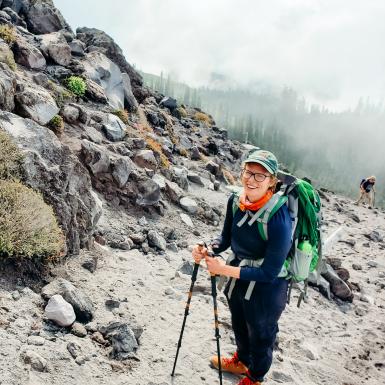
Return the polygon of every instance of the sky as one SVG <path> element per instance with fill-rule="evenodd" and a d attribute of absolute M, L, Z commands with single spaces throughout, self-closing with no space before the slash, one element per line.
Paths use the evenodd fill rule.
<path fill-rule="evenodd" d="M 84 26 L 102 29 L 112 37 L 122 48 L 128 61 L 143 71 L 155 74 L 168 73 L 192 86 L 212 85 L 241 86 L 258 91 L 267 86 L 278 90 L 284 86 L 292 87 L 309 102 L 323 105 L 332 110 L 339 111 L 356 106 L 359 98 L 369 99 L 374 104 L 385 102 L 385 51 L 384 47 L 385 27 L 385 2 L 381 0 L 111 0 L 53 0 L 56 5 L 73 29 Z"/>

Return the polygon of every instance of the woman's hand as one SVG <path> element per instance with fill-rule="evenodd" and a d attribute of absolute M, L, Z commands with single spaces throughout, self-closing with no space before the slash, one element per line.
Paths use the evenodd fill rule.
<path fill-rule="evenodd" d="M 207 255 L 208 251 L 204 246 L 198 244 L 194 246 L 192 251 L 192 255 L 194 259 L 195 263 L 199 264 L 203 258 L 204 259 Z"/>
<path fill-rule="evenodd" d="M 223 274 L 223 268 L 225 265 L 225 261 L 218 257 L 212 257 L 206 256 L 205 258 L 207 267 L 210 273 L 212 274 L 219 275 Z"/>

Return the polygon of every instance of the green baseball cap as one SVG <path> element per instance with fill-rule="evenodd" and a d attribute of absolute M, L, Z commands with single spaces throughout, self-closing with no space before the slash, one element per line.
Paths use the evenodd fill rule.
<path fill-rule="evenodd" d="M 268 151 L 262 150 L 254 150 L 249 153 L 247 157 L 243 162 L 244 163 L 257 163 L 263 166 L 269 172 L 274 175 L 276 175 L 278 171 L 278 163 L 277 159 L 274 154 Z"/>

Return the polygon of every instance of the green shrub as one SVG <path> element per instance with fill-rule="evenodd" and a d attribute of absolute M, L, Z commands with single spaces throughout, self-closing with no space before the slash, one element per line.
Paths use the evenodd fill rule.
<path fill-rule="evenodd" d="M 121 110 L 116 110 L 112 112 L 113 114 L 117 116 L 127 125 L 129 122 L 129 118 L 128 111 L 124 109 L 119 109 Z"/>
<path fill-rule="evenodd" d="M 64 237 L 62 232 L 58 225 L 52 208 L 46 204 L 40 194 L 18 182 L 14 181 L 0 180 L 0 256 L 6 257 L 27 258 L 41 258 L 43 261 L 49 258 L 55 258 L 59 256 L 64 248 Z"/>
<path fill-rule="evenodd" d="M 209 125 L 213 123 L 211 117 L 206 114 L 202 112 L 196 112 L 195 116 L 194 117 L 195 119 L 204 123 L 208 125 Z"/>
<path fill-rule="evenodd" d="M 10 54 L 6 56 L 5 63 L 9 66 L 12 71 L 16 71 L 17 67 L 14 57 L 12 54 Z"/>
<path fill-rule="evenodd" d="M 7 25 L 0 25 L 0 38 L 1 38 L 9 45 L 10 45 L 16 41 L 16 35 L 15 28 L 11 26 Z"/>
<path fill-rule="evenodd" d="M 54 94 L 55 98 L 57 104 L 60 108 L 64 106 L 66 103 L 70 102 L 75 95 L 71 92 L 66 90 L 61 90 L 57 87 L 56 86 L 55 95 Z"/>
<path fill-rule="evenodd" d="M 74 94 L 79 97 L 83 97 L 87 88 L 86 85 L 85 81 L 81 78 L 77 76 L 70 76 L 65 82 L 65 86 Z"/>
<path fill-rule="evenodd" d="M 4 131 L 0 130 L 0 179 L 4 179 L 17 178 L 21 176 L 21 167 L 23 160 L 23 156 L 19 149 L 12 141 L 9 135 Z"/>
<path fill-rule="evenodd" d="M 63 133 L 64 127 L 64 122 L 63 118 L 59 115 L 55 115 L 49 122 L 47 125 L 53 132 L 59 136 Z"/>

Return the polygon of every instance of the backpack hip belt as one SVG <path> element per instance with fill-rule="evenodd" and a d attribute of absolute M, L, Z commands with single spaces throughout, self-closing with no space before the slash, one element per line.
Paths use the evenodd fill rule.
<path fill-rule="evenodd" d="M 249 259 L 241 259 L 239 266 L 240 268 L 245 266 L 250 267 L 260 267 L 265 259 L 262 258 L 257 260 Z M 250 300 L 253 291 L 256 283 L 256 281 L 250 281 L 248 288 L 245 295 L 245 300 Z M 231 298 L 232 293 L 236 283 L 238 279 L 236 278 L 230 278 L 230 284 L 228 292 L 228 298 Z M 285 278 L 288 276 L 288 272 L 284 264 L 277 278 Z M 218 283 L 218 290 L 222 290 L 223 286 L 227 280 L 227 276 L 221 276 Z M 226 265 L 230 265 L 231 262 L 237 258 L 233 252 L 226 261 Z"/>

